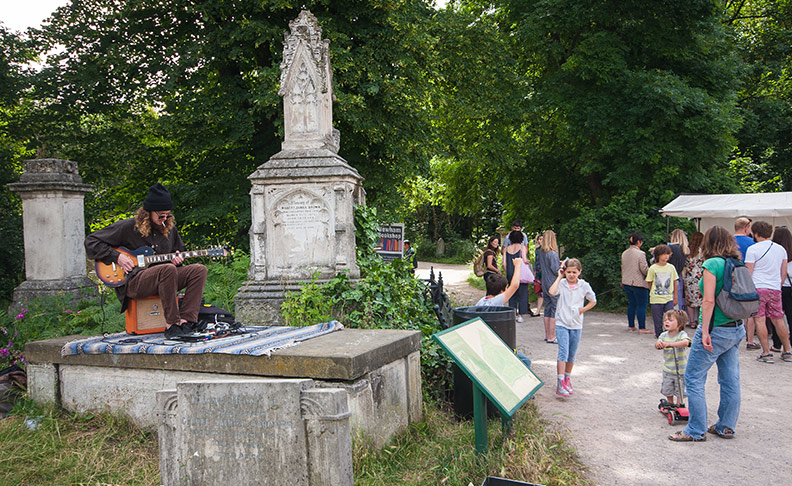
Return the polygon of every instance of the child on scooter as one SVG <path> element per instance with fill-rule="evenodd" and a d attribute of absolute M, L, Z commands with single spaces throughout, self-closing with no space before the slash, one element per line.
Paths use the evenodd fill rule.
<path fill-rule="evenodd" d="M 687 315 L 685 311 L 679 310 L 670 310 L 663 313 L 663 331 L 658 338 L 655 344 L 655 348 L 663 351 L 663 367 L 661 393 L 665 396 L 669 404 L 681 404 L 674 397 L 681 397 L 681 391 L 678 387 L 679 380 L 683 379 L 688 358 L 688 347 L 690 343 L 690 339 L 684 329 L 687 323 Z M 676 361 L 674 353 L 676 348 Z"/>
<path fill-rule="evenodd" d="M 596 296 L 590 285 L 584 280 L 579 278 L 582 271 L 582 266 L 579 260 L 572 258 L 565 261 L 558 272 L 557 278 L 548 290 L 548 294 L 552 296 L 559 295 L 555 317 L 555 331 L 558 344 L 557 373 L 558 379 L 556 391 L 556 395 L 563 398 L 569 397 L 574 392 L 569 378 L 575 362 L 576 353 L 581 338 L 583 323 L 583 313 L 596 306 Z"/>

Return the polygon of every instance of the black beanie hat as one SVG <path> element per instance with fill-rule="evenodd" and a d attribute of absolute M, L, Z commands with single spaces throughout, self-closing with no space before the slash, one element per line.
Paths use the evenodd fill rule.
<path fill-rule="evenodd" d="M 147 195 L 143 203 L 143 208 L 148 211 L 163 211 L 172 210 L 173 205 L 171 197 L 168 191 L 163 187 L 161 183 L 158 183 L 150 187 Z"/>

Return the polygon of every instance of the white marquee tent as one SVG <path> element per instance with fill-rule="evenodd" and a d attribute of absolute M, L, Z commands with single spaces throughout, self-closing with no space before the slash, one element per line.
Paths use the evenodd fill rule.
<path fill-rule="evenodd" d="M 716 225 L 722 226 L 731 232 L 734 228 L 734 222 L 738 217 L 745 216 L 755 221 L 764 220 L 776 226 L 786 226 L 792 230 L 792 192 L 779 192 L 777 193 L 694 195 L 681 195 L 659 210 L 665 216 L 682 217 L 699 219 L 700 231 L 704 232 L 709 228 Z"/>

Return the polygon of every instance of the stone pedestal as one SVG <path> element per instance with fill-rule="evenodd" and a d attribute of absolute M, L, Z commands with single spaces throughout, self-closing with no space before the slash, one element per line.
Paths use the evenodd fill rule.
<path fill-rule="evenodd" d="M 161 476 L 163 485 L 198 484 L 204 485 L 239 484 L 288 484 L 296 486 L 352 485 L 352 459 L 347 396 L 342 389 L 311 389 L 311 380 L 283 379 L 279 380 L 241 380 L 210 382 L 181 382 L 175 391 L 163 390 L 157 394 L 160 417 L 159 433 Z"/>
<path fill-rule="evenodd" d="M 81 181 L 76 162 L 58 159 L 37 159 L 23 161 L 23 173 L 18 183 L 8 184 L 9 188 L 20 195 L 23 205 L 23 216 L 26 280 L 13 292 L 12 312 L 24 306 L 26 302 L 42 296 L 69 294 L 78 300 L 84 291 L 95 296 L 96 284 L 86 277 L 86 260 L 83 242 L 85 236 L 83 196 L 93 188 Z"/>
<path fill-rule="evenodd" d="M 312 14 L 303 10 L 290 25 L 291 33 L 285 37 L 280 92 L 284 99 L 284 118 L 285 138 L 280 152 L 273 156 L 250 175 L 252 223 L 250 231 L 251 263 L 247 281 L 235 298 L 235 312 L 238 319 L 246 324 L 274 324 L 280 321 L 279 308 L 287 292 L 299 290 L 300 284 L 315 278 L 321 281 L 330 279 L 340 272 L 347 271 L 353 280 L 359 277 L 355 249 L 354 204 L 365 204 L 362 177 L 338 153 L 340 133 L 332 127 L 332 75 L 329 62 L 328 41 L 321 39 L 321 30 Z"/>

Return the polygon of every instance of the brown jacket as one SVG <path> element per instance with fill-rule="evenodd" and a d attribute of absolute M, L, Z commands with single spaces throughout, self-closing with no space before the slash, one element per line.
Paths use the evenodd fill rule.
<path fill-rule="evenodd" d="M 155 254 L 172 253 L 185 250 L 185 246 L 175 227 L 172 228 L 167 237 L 154 229 L 148 237 L 144 237 L 135 227 L 135 219 L 131 218 L 116 222 L 87 236 L 84 242 L 87 258 L 94 260 L 99 260 L 105 263 L 117 262 L 119 254 L 114 248 L 123 247 L 133 252 L 139 248 L 145 246 L 151 247 Z M 126 307 L 126 283 L 114 289 L 119 300 L 122 304 L 122 312 Z M 134 278 L 137 269 L 134 269 L 129 278 Z"/>
<path fill-rule="evenodd" d="M 621 254 L 621 271 L 622 275 L 621 282 L 623 285 L 627 285 L 646 288 L 650 287 L 649 283 L 645 280 L 648 270 L 646 254 L 641 250 L 635 246 L 631 246 Z"/>

